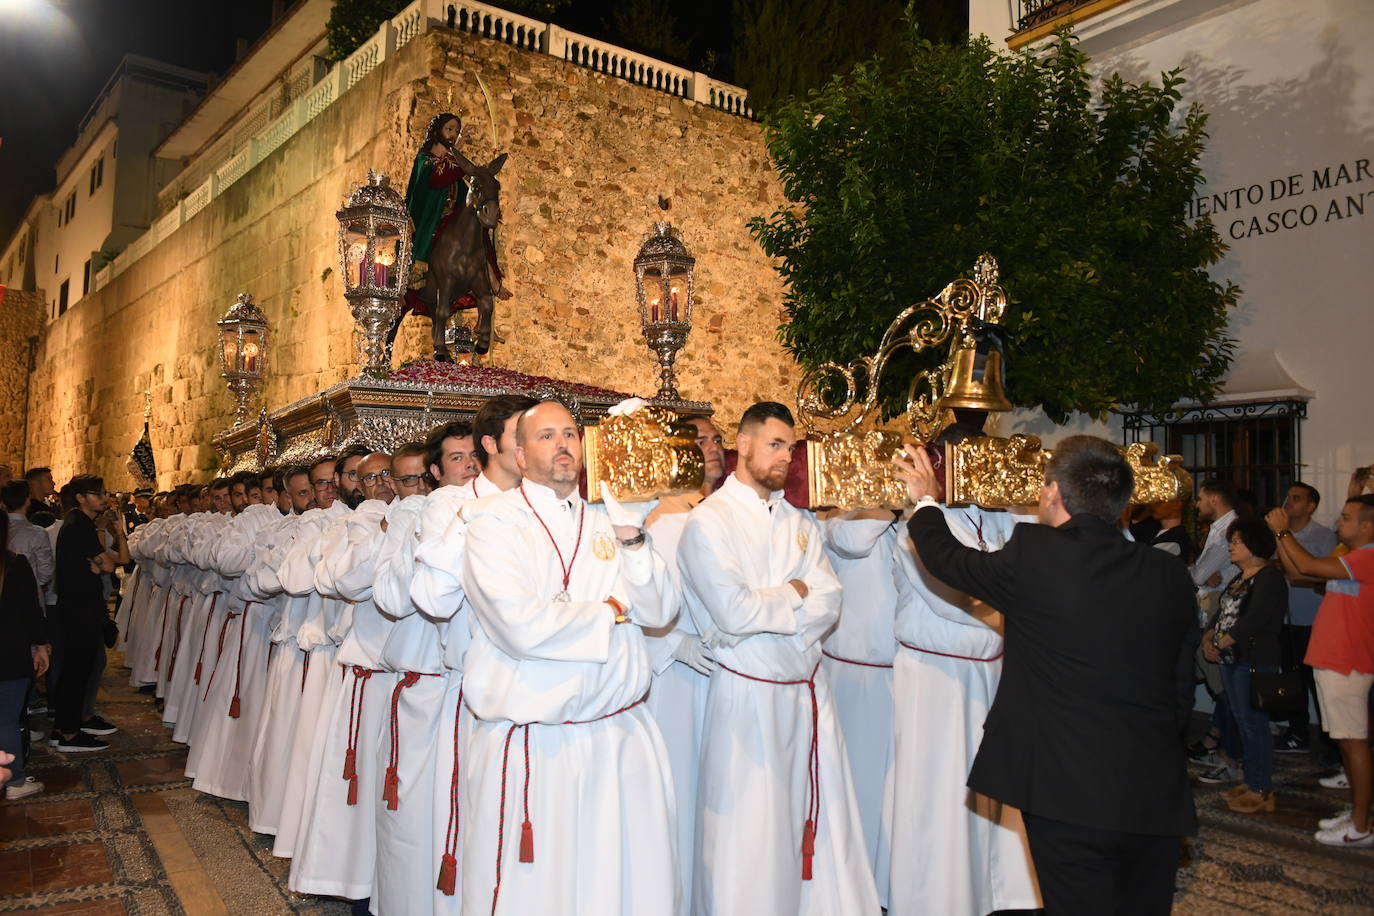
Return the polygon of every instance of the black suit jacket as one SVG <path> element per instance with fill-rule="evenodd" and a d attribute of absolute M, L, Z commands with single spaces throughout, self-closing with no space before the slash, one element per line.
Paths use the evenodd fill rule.
<path fill-rule="evenodd" d="M 1199 636 L 1193 584 L 1181 562 L 1164 552 L 1126 540 L 1112 525 L 1082 514 L 1061 526 L 1018 525 L 1002 550 L 988 554 L 965 547 L 953 537 L 938 509 L 923 507 L 909 522 L 910 535 L 924 565 L 934 576 L 1004 612 L 1006 628 L 1002 677 L 967 784 L 974 790 L 1035 815 L 1085 827 L 1157 835 L 1193 834 L 1197 825 L 1186 767 L 1185 733 L 1194 697 L 1193 660 Z"/>

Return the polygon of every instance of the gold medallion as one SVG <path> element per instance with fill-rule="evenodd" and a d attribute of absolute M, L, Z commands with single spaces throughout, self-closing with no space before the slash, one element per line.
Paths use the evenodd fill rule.
<path fill-rule="evenodd" d="M 593 540 L 593 553 L 599 560 L 606 561 L 610 561 L 615 555 L 615 547 L 610 538 L 598 533 Z"/>
<path fill-rule="evenodd" d="M 804 553 L 806 552 L 809 542 L 808 535 L 804 532 L 799 532 L 797 535 L 797 543 L 800 550 Z"/>

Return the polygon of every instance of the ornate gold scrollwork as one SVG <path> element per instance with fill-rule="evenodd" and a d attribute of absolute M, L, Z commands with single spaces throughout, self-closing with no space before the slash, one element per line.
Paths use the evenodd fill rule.
<path fill-rule="evenodd" d="M 601 500 L 599 481 L 606 481 L 616 499 L 623 501 L 642 501 L 669 495 L 689 492 L 700 488 L 704 478 L 704 459 L 696 444 L 696 429 L 671 411 L 650 406 L 626 415 L 605 417 L 598 425 L 585 428 L 583 442 L 589 501 Z"/>

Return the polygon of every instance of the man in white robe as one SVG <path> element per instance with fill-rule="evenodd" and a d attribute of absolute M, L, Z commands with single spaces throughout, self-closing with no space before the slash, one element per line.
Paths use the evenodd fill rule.
<path fill-rule="evenodd" d="M 397 523 L 405 525 L 379 568 L 373 595 L 379 609 L 394 621 L 382 653 L 382 667 L 399 675 L 389 695 L 382 740 L 377 749 L 382 792 L 371 797 L 376 810 L 377 859 L 371 907 L 378 912 L 425 912 L 435 905 L 442 852 L 436 849 L 436 835 L 443 837 L 435 822 L 447 824 L 450 805 L 436 806 L 434 798 L 440 749 L 453 741 L 443 733 L 443 723 L 460 683 L 450 684 L 450 669 L 445 665 L 442 623 L 417 613 L 411 594 L 418 550 L 425 542 L 441 536 L 468 494 L 466 486 L 477 473 L 471 425 L 459 420 L 437 428 L 426 441 L 428 470 L 438 486 L 427 495 L 417 514 Z"/>
<path fill-rule="evenodd" d="M 896 751 L 890 821 L 893 860 L 902 864 L 892 872 L 889 912 L 895 916 L 936 912 L 978 916 L 998 910 L 1037 909 L 1040 905 L 1020 812 L 967 790 L 968 773 L 982 738 L 983 724 L 1001 676 L 1002 641 L 996 613 L 938 581 L 924 569 L 904 532 L 894 552 L 899 593 L 896 628 L 899 644 L 894 673 Z M 967 546 L 998 551 L 1010 536 L 1014 521 L 1006 513 L 970 508 L 942 508 L 951 532 Z"/>
<path fill-rule="evenodd" d="M 493 496 L 519 485 L 521 472 L 515 461 L 515 430 L 520 414 L 539 403 L 533 398 L 508 394 L 487 400 L 474 418 L 470 438 L 451 435 L 462 432 L 461 423 L 435 434 L 430 471 L 440 482 L 455 482 L 441 487 L 427 503 L 418 529 L 410 594 L 412 603 L 433 626 L 441 644 L 446 686 L 432 752 L 434 760 L 430 825 L 435 862 L 432 867 L 433 913 L 457 915 L 462 899 L 458 885 L 465 783 L 462 762 L 471 728 L 471 716 L 463 702 L 463 662 L 470 639 L 470 612 L 463 595 L 461 578 L 464 521 L 457 514 L 458 508 L 469 500 Z M 464 481 L 468 468 L 463 458 L 473 455 L 481 472 Z M 414 694 L 402 697 L 402 703 L 413 703 Z"/>
<path fill-rule="evenodd" d="M 221 576 L 229 581 L 229 591 L 223 598 L 224 613 L 210 622 L 218 634 L 209 636 L 216 650 L 212 667 L 207 661 L 201 699 L 191 730 L 187 770 L 197 791 L 247 802 L 253 740 L 265 699 L 270 638 L 285 605 L 276 569 L 288 546 L 299 514 L 283 517 L 269 507 L 251 508 L 231 521 L 230 530 L 217 546 L 216 559 Z M 292 475 L 295 507 L 302 512 L 314 503 L 309 472 L 299 468 Z"/>
<path fill-rule="evenodd" d="M 269 555 L 265 565 L 276 568 L 276 584 L 284 597 L 281 613 L 271 634 L 272 654 L 261 711 L 252 740 L 249 780 L 249 824 L 258 833 L 277 834 L 291 807 L 298 817 L 301 802 L 286 793 L 294 735 L 310 683 L 310 668 L 315 667 L 315 687 L 310 698 L 317 702 L 322 698 L 323 674 L 332 670 L 333 648 L 327 637 L 328 617 L 337 614 L 338 600 L 321 595 L 316 588 L 315 570 L 320 558 L 320 544 L 328 528 L 351 511 L 336 495 L 339 487 L 334 458 L 317 459 L 310 471 L 316 506 L 303 512 L 292 529 L 289 545 L 283 544 L 279 562 Z M 290 834 L 277 855 L 289 854 L 295 823 Z M 272 597 L 268 580 L 260 580 L 262 597 Z M 322 657 L 319 666 L 312 665 L 317 648 Z M 306 708 L 307 715 L 319 712 Z"/>
<path fill-rule="evenodd" d="M 782 405 L 766 401 L 745 411 L 737 434 L 738 463 L 735 473 L 689 515 L 678 553 L 687 605 L 718 664 L 709 687 L 699 778 L 694 908 L 707 916 L 746 914 L 867 914 L 879 909 L 842 736 L 835 717 L 827 672 L 820 668 L 822 638 L 835 626 L 840 610 L 840 587 L 826 559 L 817 523 L 784 501 L 782 491 L 796 435 L 790 412 Z"/>
<path fill-rule="evenodd" d="M 222 581 L 213 563 L 214 547 L 233 516 L 227 507 L 194 518 L 184 529 L 184 555 L 193 570 L 189 599 L 179 604 L 176 642 L 165 668 L 167 682 L 163 719 L 164 723 L 175 728 L 183 719 L 192 720 L 197 709 L 193 679 L 195 657 L 203 640 L 208 608 L 216 601 L 215 595 L 222 590 Z"/>
<path fill-rule="evenodd" d="M 388 502 L 369 498 L 348 518 L 342 539 L 324 546 L 316 580 L 350 603 L 351 611 L 337 657 L 343 675 L 330 678 L 331 686 L 315 733 L 299 836 L 291 867 L 289 887 L 298 892 L 362 899 L 372 896 L 377 855 L 375 799 L 381 794 L 382 781 L 379 752 L 386 726 L 391 692 L 401 675 L 382 669 L 382 652 L 395 621 L 380 612 L 374 600 L 376 573 L 405 538 L 413 541 L 412 521 L 423 505 L 426 491 L 424 445 L 408 444 L 394 454 L 391 482 L 398 498 Z"/>
<path fill-rule="evenodd" d="M 884 809 L 894 754 L 893 725 L 893 661 L 896 650 L 894 627 L 897 594 L 894 581 L 893 550 L 899 537 L 898 514 L 885 510 L 860 510 L 834 513 L 820 521 L 826 553 L 843 591 L 839 624 L 823 642 L 821 663 L 828 673 L 838 719 L 843 732 L 862 824 L 866 851 L 874 875 L 881 904 L 887 907 L 891 850 Z"/>
<path fill-rule="evenodd" d="M 474 717 L 467 758 L 469 805 L 461 854 L 463 912 L 503 914 L 672 914 L 679 903 L 671 774 L 661 735 L 643 703 L 652 675 L 642 627 L 665 627 L 677 612 L 676 592 L 661 557 L 643 546 L 642 513 L 607 500 L 605 507 L 590 506 L 577 495 L 582 446 L 576 422 L 561 404 L 545 401 L 520 416 L 515 454 L 525 476 L 521 487 L 467 504 L 463 586 L 472 610 L 472 641 L 465 658 L 465 700 Z"/>
<path fill-rule="evenodd" d="M 671 763 L 677 806 L 677 854 L 682 890 L 681 913 L 692 913 L 692 878 L 695 861 L 695 817 L 699 763 L 709 678 L 716 664 L 702 641 L 690 614 L 679 613 L 675 622 L 666 628 L 645 631 L 655 676 L 646 705 L 660 727 Z M 646 520 L 651 546 L 664 560 L 676 584 L 681 583 L 676 550 L 691 510 L 715 489 L 725 471 L 725 456 L 721 434 L 712 421 L 703 416 L 689 419 L 697 431 L 696 442 L 704 457 L 703 485 L 698 492 L 663 499 Z"/>
<path fill-rule="evenodd" d="M 151 656 L 152 650 L 147 648 L 151 634 L 156 632 L 152 622 L 155 612 L 153 606 L 155 600 L 162 600 L 161 587 L 155 554 L 155 548 L 168 521 L 166 517 L 159 516 L 136 529 L 128 538 L 130 553 L 137 565 L 137 585 L 126 597 L 124 603 L 130 606 L 123 632 L 125 663 L 130 669 L 130 686 L 137 687 L 147 682 L 140 679 L 145 667 L 144 659 Z M 156 642 L 155 634 L 150 640 Z"/>

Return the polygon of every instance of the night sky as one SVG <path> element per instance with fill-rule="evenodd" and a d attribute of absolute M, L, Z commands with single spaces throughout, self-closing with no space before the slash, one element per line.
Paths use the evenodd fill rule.
<path fill-rule="evenodd" d="M 124 55 L 131 53 L 222 76 L 234 63 L 239 40 L 251 45 L 269 28 L 274 0 L 0 0 L 0 171 L 0 245 L 5 244 L 35 194 L 53 190 L 57 158 L 75 141 L 77 126 Z M 730 0 L 669 0 L 683 33 L 691 36 L 678 63 L 694 67 L 709 50 L 728 58 Z M 560 25 L 609 39 L 609 11 L 619 0 L 572 0 L 553 17 Z M 278 0 L 278 7 L 290 7 L 295 0 Z"/>
<path fill-rule="evenodd" d="M 75 141 L 77 126 L 125 53 L 133 53 L 204 72 L 224 74 L 234 62 L 237 40 L 255 41 L 269 26 L 272 0 L 0 0 L 0 157 L 0 246 L 6 243 L 33 196 L 52 189 L 57 158 Z"/>

